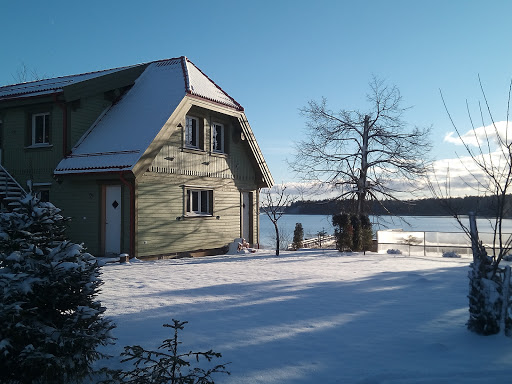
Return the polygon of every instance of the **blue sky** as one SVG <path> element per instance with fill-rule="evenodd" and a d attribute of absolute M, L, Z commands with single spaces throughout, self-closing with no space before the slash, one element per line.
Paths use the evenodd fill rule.
<path fill-rule="evenodd" d="M 482 98 L 477 77 L 479 73 L 497 120 L 505 119 L 509 83 L 512 76 L 511 56 L 512 29 L 510 25 L 512 1 L 436 1 L 364 1 L 300 1 L 170 1 L 19 1 L 0 0 L 2 15 L 0 85 L 15 83 L 16 72 L 24 65 L 42 76 L 49 77 L 80 73 L 185 55 L 243 106 L 276 182 L 288 182 L 298 179 L 287 170 L 286 159 L 292 156 L 293 143 L 303 137 L 304 120 L 297 111 L 310 100 L 325 96 L 332 109 L 366 109 L 365 94 L 373 74 L 400 88 L 405 106 L 412 106 L 405 118 L 412 125 L 433 126 L 433 157 L 437 159 L 454 158 L 456 150 L 463 155 L 461 148 L 442 139 L 452 128 L 439 95 L 441 89 L 456 122 L 463 132 L 469 129 L 465 103 L 466 98 L 473 109 Z"/>

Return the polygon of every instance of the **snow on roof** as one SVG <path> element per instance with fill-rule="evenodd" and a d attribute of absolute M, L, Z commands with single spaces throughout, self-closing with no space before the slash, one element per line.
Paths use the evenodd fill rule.
<path fill-rule="evenodd" d="M 39 96 L 62 92 L 64 87 L 103 76 L 140 65 L 147 65 L 145 64 L 137 64 L 135 65 L 75 75 L 64 76 L 60 77 L 4 86 L 0 86 L 0 100 Z M 160 66 L 164 66 L 173 63 L 180 62 L 183 76 L 185 83 L 185 89 L 187 93 L 196 96 L 212 101 L 243 111 L 243 107 L 216 84 L 189 60 L 184 56 L 178 58 L 168 59 L 151 62 L 146 64 L 156 64 Z"/>
<path fill-rule="evenodd" d="M 243 107 L 238 103 L 209 78 L 198 68 L 186 58 L 186 76 L 188 73 L 187 91 L 191 94 L 216 102 L 232 107 L 238 110 L 243 110 Z"/>
<path fill-rule="evenodd" d="M 102 172 L 129 170 L 134 166 L 184 97 L 189 94 L 243 111 L 241 106 L 186 58 L 182 57 L 151 62 L 135 82 L 134 86 L 115 104 L 105 111 L 78 142 L 72 150 L 70 155 L 62 160 L 55 169 L 54 174 Z M 91 75 L 86 73 L 75 77 Z M 101 75 L 109 72 L 104 70 Z"/>
<path fill-rule="evenodd" d="M 151 63 L 136 81 L 133 87 L 122 97 L 120 101 L 110 107 L 93 125 L 84 135 L 72 150 L 71 155 L 61 161 L 55 169 L 55 174 L 117 171 L 130 169 L 135 165 L 181 101 L 185 95 L 186 85 L 184 79 L 181 59 L 172 59 L 164 61 Z"/>
<path fill-rule="evenodd" d="M 75 75 L 64 76 L 55 78 L 28 82 L 0 87 L 0 100 L 7 99 L 12 99 L 44 95 L 61 92 L 65 86 L 96 78 L 126 69 L 131 67 L 122 67 L 118 68 L 105 70 Z"/>

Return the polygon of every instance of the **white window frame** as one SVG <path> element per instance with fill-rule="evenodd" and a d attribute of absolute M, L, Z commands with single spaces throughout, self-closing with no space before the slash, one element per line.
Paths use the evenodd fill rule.
<path fill-rule="evenodd" d="M 184 133 L 185 139 L 185 147 L 190 148 L 199 149 L 200 147 L 199 143 L 200 139 L 199 130 L 199 119 L 195 117 L 190 116 L 186 116 L 185 135 Z M 195 144 L 193 141 L 194 135 L 195 133 Z M 195 127 L 193 126 L 195 121 Z"/>
<path fill-rule="evenodd" d="M 221 153 L 225 153 L 224 143 L 225 139 L 225 128 L 223 124 L 213 122 L 215 123 L 212 123 L 211 133 L 212 149 L 213 152 Z M 217 129 L 221 130 L 220 131 L 220 140 L 217 140 L 218 133 Z M 219 147 L 216 146 L 217 142 L 219 145 Z"/>
<path fill-rule="evenodd" d="M 49 111 L 44 113 L 38 113 L 32 114 L 32 118 L 31 143 L 32 146 L 46 146 L 50 145 L 50 115 Z M 37 126 L 36 121 L 38 117 L 42 117 L 43 121 L 43 133 L 41 142 L 37 142 L 36 135 L 37 137 Z M 46 116 L 48 116 L 48 125 L 47 127 L 46 120 Z M 47 140 L 44 138 L 48 137 Z"/>
<path fill-rule="evenodd" d="M 191 216 L 213 216 L 213 189 L 192 188 L 186 188 L 185 193 L 185 215 L 190 217 Z"/>

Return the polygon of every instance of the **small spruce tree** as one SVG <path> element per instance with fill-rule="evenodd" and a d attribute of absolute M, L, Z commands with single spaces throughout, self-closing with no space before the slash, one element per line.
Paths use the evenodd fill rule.
<path fill-rule="evenodd" d="M 362 215 L 360 216 L 361 226 L 361 240 L 362 250 L 365 254 L 366 251 L 371 249 L 373 244 L 373 233 L 372 224 L 370 220 L 368 215 Z"/>
<path fill-rule="evenodd" d="M 353 230 L 352 235 L 352 242 L 353 246 L 352 250 L 355 251 L 361 251 L 362 249 L 362 224 L 359 215 L 353 214 L 350 217 L 350 222 L 352 226 Z"/>
<path fill-rule="evenodd" d="M 192 368 L 192 363 L 199 363 L 201 358 L 209 362 L 216 358 L 223 357 L 220 353 L 211 350 L 204 352 L 182 352 L 178 349 L 181 344 L 178 337 L 178 332 L 182 330 L 187 323 L 172 319 L 173 324 L 164 324 L 163 326 L 174 330 L 172 337 L 163 341 L 162 345 L 155 351 L 147 350 L 140 346 L 126 346 L 122 354 L 123 358 L 122 362 L 133 362 L 135 369 L 128 371 L 118 370 L 109 372 L 112 379 L 108 379 L 101 382 L 107 384 L 119 383 L 134 384 L 142 383 L 163 384 L 215 384 L 212 375 L 220 373 L 231 374 L 226 368 L 226 364 L 220 364 L 208 369 L 197 367 Z"/>
<path fill-rule="evenodd" d="M 20 201 L 20 207 L 9 213 L 0 213 L 0 357 L 0 382 L 13 384 L 22 383 L 75 383 L 92 373 L 92 363 L 104 356 L 95 348 L 113 342 L 110 332 L 114 325 L 102 317 L 105 310 L 96 299 L 101 283 L 98 263 L 82 246 L 65 240 L 64 233 L 67 221 L 51 203 L 41 202 L 35 197 L 29 195 Z"/>
<path fill-rule="evenodd" d="M 335 227 L 336 247 L 340 252 L 352 250 L 353 246 L 353 229 L 350 220 L 350 216 L 346 213 L 339 214 L 333 215 L 332 220 L 333 226 Z"/>
<path fill-rule="evenodd" d="M 304 239 L 304 232 L 303 227 L 301 223 L 296 223 L 296 225 L 294 231 L 292 246 L 292 249 L 295 250 L 302 248 Z"/>

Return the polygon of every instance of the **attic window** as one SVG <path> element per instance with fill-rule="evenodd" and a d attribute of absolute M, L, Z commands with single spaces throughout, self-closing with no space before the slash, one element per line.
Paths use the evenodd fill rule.
<path fill-rule="evenodd" d="M 186 116 L 185 139 L 185 146 L 189 148 L 200 148 L 199 143 L 199 120 L 194 117 Z"/>
<path fill-rule="evenodd" d="M 50 144 L 50 113 L 40 113 L 32 115 L 32 124 L 31 145 L 35 146 L 40 145 L 46 145 Z"/>

